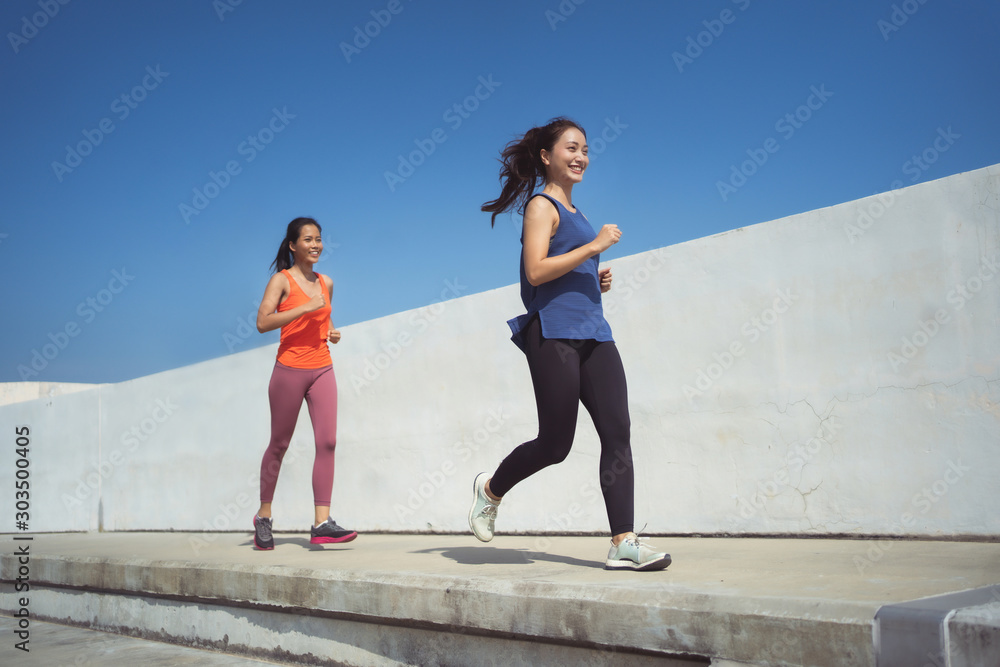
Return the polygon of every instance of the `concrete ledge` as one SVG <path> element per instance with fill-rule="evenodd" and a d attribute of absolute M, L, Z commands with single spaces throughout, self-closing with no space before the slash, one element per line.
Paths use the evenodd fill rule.
<path fill-rule="evenodd" d="M 773 665 L 874 665 L 873 620 L 881 607 L 1000 583 L 1000 543 L 885 542 L 876 562 L 867 541 L 693 538 L 653 540 L 673 553 L 674 565 L 660 573 L 608 572 L 602 569 L 607 540 L 595 537 L 501 536 L 484 546 L 468 536 L 371 535 L 344 546 L 313 547 L 302 534 L 277 534 L 274 552 L 253 551 L 248 534 L 94 533 L 36 535 L 30 543 L 31 615 L 36 618 L 275 659 L 363 665 L 432 663 L 452 655 L 446 664 L 541 664 L 571 660 L 610 665 L 627 655 L 630 664 L 654 663 L 679 665 L 739 663 Z M 952 622 L 965 624 L 957 636 L 983 637 L 982 627 L 996 632 L 1000 612 L 984 604 Z M 2 557 L 1 609 L 8 614 L 17 608 L 13 587 L 19 568 L 11 539 Z M 969 655 L 992 655 L 997 645 L 981 641 L 966 650 Z"/>
<path fill-rule="evenodd" d="M 374 619 L 352 620 L 348 617 L 314 610 L 185 602 L 161 598 L 95 593 L 66 589 L 41 589 L 38 605 L 46 609 L 56 609 L 63 622 L 92 627 L 94 622 L 80 619 L 101 618 L 99 630 L 227 653 L 298 664 L 375 665 L 526 665 L 581 664 L 611 667 L 626 659 L 629 665 L 671 667 L 694 667 L 708 664 L 707 660 L 682 660 L 667 658 L 660 654 L 618 648 L 546 642 L 504 633 L 489 635 L 430 627 L 414 621 L 409 625 L 383 624 Z"/>
<path fill-rule="evenodd" d="M 922 664 L 953 667 L 1000 664 L 988 656 L 1000 656 L 1000 584 L 957 593 L 931 597 L 883 607 L 877 613 L 875 619 L 875 640 L 877 664 L 881 667 L 905 667 Z"/>
<path fill-rule="evenodd" d="M 1000 664 L 1000 614 L 998 610 L 1000 601 L 995 601 L 986 605 L 957 610 L 948 622 L 949 642 L 948 650 L 952 667 L 974 667 L 979 665 Z M 992 590 L 1000 594 L 1000 588 L 994 586 Z"/>
<path fill-rule="evenodd" d="M 87 390 L 100 386 L 99 384 L 51 382 L 5 382 L 0 384 L 0 406 L 39 399 L 65 395 Z"/>

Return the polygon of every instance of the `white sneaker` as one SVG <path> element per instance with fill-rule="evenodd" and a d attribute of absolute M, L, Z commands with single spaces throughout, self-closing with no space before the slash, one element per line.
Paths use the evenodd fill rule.
<path fill-rule="evenodd" d="M 622 569 L 642 571 L 662 570 L 671 564 L 671 558 L 669 554 L 658 552 L 645 544 L 641 543 L 638 537 L 624 538 L 617 546 L 612 543 L 604 569 Z"/>
<path fill-rule="evenodd" d="M 472 506 L 469 513 L 469 525 L 475 535 L 480 541 L 487 542 L 494 537 L 494 524 L 500 501 L 494 501 L 486 494 L 485 487 L 489 477 L 486 472 L 478 474 L 474 482 L 474 497 Z"/>

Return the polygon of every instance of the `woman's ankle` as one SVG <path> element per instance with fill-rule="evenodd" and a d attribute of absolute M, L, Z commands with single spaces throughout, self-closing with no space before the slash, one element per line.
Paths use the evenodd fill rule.
<path fill-rule="evenodd" d="M 497 496 L 493 494 L 490 488 L 490 481 L 492 480 L 487 480 L 486 484 L 484 485 L 484 489 L 486 494 L 488 498 L 498 503 L 501 502 L 502 498 Z"/>

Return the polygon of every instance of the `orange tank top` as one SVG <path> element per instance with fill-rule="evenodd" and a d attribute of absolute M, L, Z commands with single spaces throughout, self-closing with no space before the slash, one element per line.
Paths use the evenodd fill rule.
<path fill-rule="evenodd" d="M 286 366 L 302 369 L 313 369 L 331 365 L 332 361 L 327 343 L 332 307 L 328 302 L 324 307 L 301 316 L 281 328 L 280 342 L 277 357 L 277 361 Z M 283 270 L 290 287 L 290 295 L 277 307 L 277 312 L 283 312 L 308 303 L 310 299 L 287 270 Z M 328 294 L 323 277 L 317 274 L 323 293 Z"/>

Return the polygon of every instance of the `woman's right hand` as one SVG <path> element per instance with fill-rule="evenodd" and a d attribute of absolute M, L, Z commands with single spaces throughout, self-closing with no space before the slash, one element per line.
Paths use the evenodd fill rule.
<path fill-rule="evenodd" d="M 599 254 L 603 252 L 619 241 L 621 236 L 621 232 L 616 224 L 606 224 L 601 229 L 593 243 Z"/>
<path fill-rule="evenodd" d="M 304 305 L 305 310 L 303 311 L 306 313 L 313 312 L 321 308 L 325 305 L 325 300 L 322 292 L 314 297 L 308 302 Z"/>

